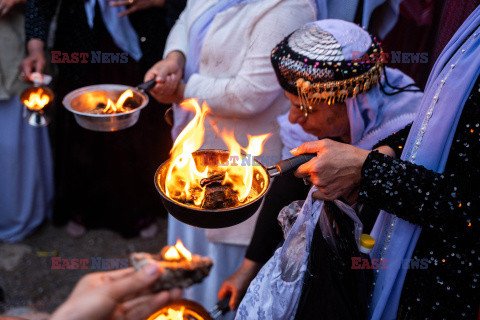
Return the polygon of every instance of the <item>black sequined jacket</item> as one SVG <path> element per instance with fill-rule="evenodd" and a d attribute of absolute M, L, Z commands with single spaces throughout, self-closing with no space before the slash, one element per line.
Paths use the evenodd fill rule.
<path fill-rule="evenodd" d="M 362 168 L 362 179 L 358 201 L 366 206 L 384 210 L 401 218 L 422 227 L 422 232 L 415 248 L 403 288 L 398 315 L 398 319 L 477 319 L 480 301 L 480 242 L 479 238 L 480 226 L 480 79 L 475 85 L 466 103 L 454 136 L 446 167 L 443 173 L 436 173 L 423 167 L 389 157 L 377 152 L 371 152 Z M 399 159 L 410 129 L 409 125 L 404 129 L 382 141 L 377 145 L 387 145 L 393 148 Z M 367 210 L 366 214 L 378 214 L 375 210 Z"/>

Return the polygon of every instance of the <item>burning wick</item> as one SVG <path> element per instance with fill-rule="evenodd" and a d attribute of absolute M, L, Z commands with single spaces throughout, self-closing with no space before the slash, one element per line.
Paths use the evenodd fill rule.
<path fill-rule="evenodd" d="M 166 247 L 165 251 L 162 255 L 165 260 L 170 261 L 178 261 L 182 259 L 184 259 L 188 261 L 192 261 L 192 256 L 190 252 L 186 249 L 180 239 L 178 239 L 175 245 L 175 246 Z"/>
<path fill-rule="evenodd" d="M 39 89 L 35 92 L 31 92 L 28 98 L 22 102 L 27 106 L 27 108 L 34 111 L 38 111 L 42 109 L 49 103 L 50 99 L 48 95 L 44 94 L 44 90 L 41 88 L 37 88 Z"/>

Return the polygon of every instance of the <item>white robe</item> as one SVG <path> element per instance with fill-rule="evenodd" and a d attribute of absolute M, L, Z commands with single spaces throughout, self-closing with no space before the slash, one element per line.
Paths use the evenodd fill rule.
<path fill-rule="evenodd" d="M 185 98 L 197 98 L 207 102 L 212 111 L 206 122 L 206 133 L 203 148 L 226 149 L 224 142 L 215 132 L 211 125 L 212 121 L 220 131 L 224 129 L 234 130 L 237 141 L 244 147 L 248 145 L 247 135 L 273 134 L 265 144 L 265 151 L 259 161 L 267 165 L 277 162 L 281 157 L 281 142 L 276 117 L 289 109 L 290 105 L 277 81 L 270 59 L 271 50 L 286 36 L 306 23 L 315 20 L 315 9 L 309 0 L 260 0 L 232 7 L 216 16 L 210 26 L 205 37 L 201 53 L 199 72 L 191 76 L 186 84 Z M 254 230 L 257 214 L 254 217 L 237 226 L 225 229 L 210 230 L 196 229 L 169 217 L 168 243 L 173 245 L 179 237 L 184 243 L 186 248 L 195 253 L 211 256 L 215 264 L 209 276 L 203 283 L 185 291 L 185 296 L 209 308 L 216 302 L 218 291 L 223 281 L 240 266 Z M 177 49 L 186 55 L 188 51 L 188 31 L 196 18 L 218 0 L 193 0 L 187 2 L 187 6 L 178 19 L 167 40 L 165 55 Z M 174 138 L 190 119 L 174 118 L 175 126 L 172 131 Z"/>

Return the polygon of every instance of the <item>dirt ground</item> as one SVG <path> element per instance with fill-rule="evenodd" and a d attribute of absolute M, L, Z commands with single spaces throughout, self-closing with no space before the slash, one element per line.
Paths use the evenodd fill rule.
<path fill-rule="evenodd" d="M 119 234 L 106 230 L 96 230 L 88 231 L 86 235 L 76 239 L 72 238 L 62 229 L 46 223 L 33 234 L 23 241 L 15 244 L 0 243 L 0 315 L 9 316 L 22 316 L 28 319 L 46 319 L 45 313 L 51 313 L 57 306 L 63 302 L 77 281 L 86 273 L 105 270 L 121 267 L 125 265 L 129 254 L 134 251 L 157 252 L 166 244 L 166 230 L 167 224 L 166 217 L 158 221 L 160 231 L 154 238 L 148 239 L 135 238 L 131 239 L 122 238 Z M 70 259 L 79 259 L 77 265 Z M 68 259 L 68 268 L 64 259 Z M 81 269 L 83 264 L 88 269 Z"/>

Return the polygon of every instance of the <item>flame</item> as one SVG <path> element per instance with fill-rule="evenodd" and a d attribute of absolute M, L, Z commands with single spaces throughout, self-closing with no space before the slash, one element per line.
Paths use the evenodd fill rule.
<path fill-rule="evenodd" d="M 42 109 L 50 102 L 50 97 L 46 94 L 44 94 L 44 90 L 41 88 L 37 88 L 39 89 L 35 92 L 31 92 L 28 98 L 28 100 L 24 100 L 23 103 L 31 110 L 38 111 Z"/>
<path fill-rule="evenodd" d="M 190 252 L 186 249 L 180 239 L 178 239 L 175 245 L 175 247 L 180 254 L 181 255 L 186 259 L 188 260 L 186 261 L 190 261 L 192 260 L 192 256 Z"/>
<path fill-rule="evenodd" d="M 262 154 L 263 150 L 263 145 L 270 134 L 266 134 L 258 136 L 248 136 L 249 143 L 247 148 L 244 150 L 235 139 L 233 132 L 225 133 L 222 136 L 230 151 L 229 158 L 230 159 L 229 168 L 226 172 L 223 184 L 230 183 L 232 184 L 233 189 L 239 193 L 238 200 L 243 203 L 250 193 L 253 180 L 253 161 L 252 157 Z M 241 157 L 241 151 L 242 149 L 246 152 L 246 157 Z M 237 159 L 242 159 L 241 165 L 238 165 Z"/>
<path fill-rule="evenodd" d="M 163 258 L 168 261 L 173 261 L 183 259 L 181 258 L 188 260 L 186 261 L 190 261 L 192 260 L 192 256 L 190 252 L 186 249 L 180 239 L 178 239 L 175 245 L 176 246 L 171 246 L 167 249 L 163 255 Z"/>
<path fill-rule="evenodd" d="M 108 98 L 107 105 L 102 112 L 105 114 L 110 114 L 120 112 L 125 112 L 129 111 L 127 110 L 123 107 L 124 102 L 125 103 L 126 99 L 133 97 L 133 92 L 130 88 L 121 94 L 116 103 L 109 99 Z"/>
<path fill-rule="evenodd" d="M 179 260 L 181 257 L 179 253 L 176 249 L 175 247 L 169 247 L 169 249 L 165 252 L 164 257 L 165 260 Z"/>
<path fill-rule="evenodd" d="M 165 185 L 165 191 L 167 196 L 189 200 L 193 200 L 194 204 L 198 206 L 203 202 L 204 189 L 198 197 L 193 196 L 190 190 L 194 188 L 203 189 L 200 185 L 200 180 L 208 176 L 208 167 L 205 168 L 203 172 L 199 171 L 193 158 L 192 153 L 198 150 L 201 146 L 203 142 L 205 129 L 204 122 L 206 115 L 209 110 L 208 106 L 204 103 L 201 109 L 196 100 L 190 99 L 180 105 L 185 108 L 194 108 L 196 115 L 188 124 L 175 141 L 171 153 L 172 162 L 167 173 Z"/>
<path fill-rule="evenodd" d="M 177 310 L 170 308 L 167 310 L 167 314 L 162 314 L 155 318 L 154 320 L 183 320 L 183 315 L 185 308 L 183 305 L 179 310 Z"/>
<path fill-rule="evenodd" d="M 238 195 L 239 203 L 246 201 L 251 192 L 253 179 L 254 168 L 253 157 L 260 155 L 263 151 L 263 145 L 270 134 L 248 137 L 249 143 L 247 148 L 243 148 L 236 140 L 233 132 L 223 132 L 222 137 L 229 149 L 229 161 L 224 165 L 198 167 L 192 153 L 200 149 L 204 139 L 205 129 L 204 122 L 209 109 L 205 102 L 200 109 L 200 107 L 194 98 L 181 103 L 182 108 L 195 111 L 195 116 L 188 124 L 175 141 L 171 153 L 171 161 L 165 179 L 165 194 L 169 197 L 185 203 L 192 203 L 196 206 L 202 206 L 206 188 L 200 184 L 201 179 L 207 178 L 214 173 L 224 174 L 222 184 L 229 184 Z M 242 156 L 243 152 L 248 156 Z"/>

